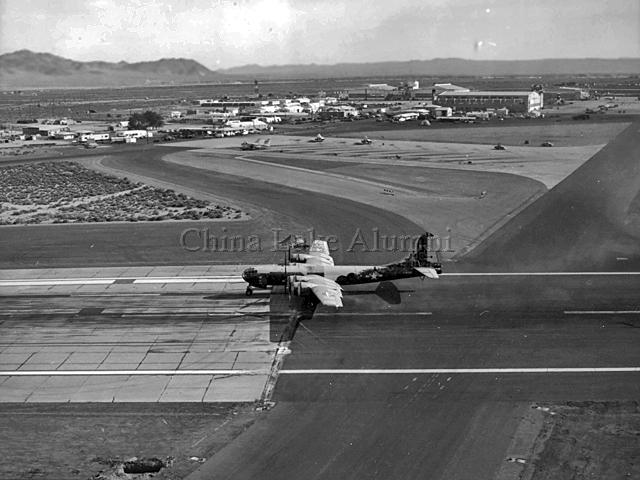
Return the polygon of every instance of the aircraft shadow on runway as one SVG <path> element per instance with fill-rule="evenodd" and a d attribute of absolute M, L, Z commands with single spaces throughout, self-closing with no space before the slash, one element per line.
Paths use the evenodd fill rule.
<path fill-rule="evenodd" d="M 276 343 L 292 341 L 299 322 L 311 320 L 319 303 L 308 297 L 301 297 L 287 293 L 282 286 L 274 286 L 271 291 L 256 292 L 261 298 L 251 301 L 235 313 L 223 318 L 236 317 L 268 318 L 270 327 L 270 341 Z M 398 305 L 402 303 L 402 294 L 416 292 L 412 289 L 400 289 L 391 281 L 385 281 L 379 283 L 375 289 L 354 289 L 350 287 L 344 291 L 345 297 L 377 296 L 388 305 Z M 212 301 L 227 300 L 239 298 L 240 294 L 234 293 L 219 293 L 203 297 L 203 299 Z M 269 299 L 269 312 L 257 312 L 246 309 L 257 303 L 262 303 L 267 295 Z M 243 293 L 241 298 L 245 298 Z"/>
<path fill-rule="evenodd" d="M 273 288 L 270 299 L 270 337 L 272 342 L 292 341 L 300 321 L 312 320 L 319 302 L 307 297 L 291 296 L 285 292 L 283 287 L 278 286 Z M 344 291 L 345 297 L 356 296 L 367 296 L 376 295 L 389 305 L 398 305 L 402 303 L 401 293 L 412 293 L 416 290 L 408 289 L 399 290 L 392 281 L 385 281 L 379 283 L 375 290 L 355 290 L 349 289 Z"/>

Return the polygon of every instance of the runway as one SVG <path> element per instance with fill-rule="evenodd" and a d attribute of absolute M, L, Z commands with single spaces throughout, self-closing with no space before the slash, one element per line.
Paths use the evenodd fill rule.
<path fill-rule="evenodd" d="M 639 188 L 637 124 L 632 125 L 567 179 L 487 239 L 469 256 L 448 271 L 458 273 L 433 282 L 395 281 L 403 299 L 401 305 L 386 305 L 374 295 L 345 296 L 345 310 L 340 316 L 320 316 L 299 325 L 274 397 L 276 405 L 261 421 L 190 476 L 190 480 L 210 478 L 311 478 L 315 479 L 406 478 L 459 479 L 516 478 L 523 470 L 506 459 L 520 456 L 528 463 L 534 436 L 525 441 L 517 435 L 523 422 L 527 424 L 532 407 L 545 402 L 633 400 L 640 396 L 638 336 L 640 332 L 637 263 L 640 253 L 633 207 Z M 386 316 L 345 315 L 347 311 L 390 313 Z M 429 311 L 430 315 L 394 315 Z"/>
<path fill-rule="evenodd" d="M 511 442 L 517 426 L 535 402 L 636 399 L 640 393 L 640 352 L 637 348 L 640 332 L 640 314 L 609 314 L 612 305 L 621 310 L 637 304 L 640 275 L 546 275 L 541 272 L 537 275 L 445 275 L 438 281 L 403 280 L 396 283 L 403 296 L 401 305 L 386 305 L 373 294 L 345 295 L 345 310 L 336 316 L 324 312 L 300 325 L 290 346 L 292 351 L 279 375 L 273 409 L 255 426 L 189 478 L 209 478 L 214 471 L 218 478 L 363 478 L 419 478 L 428 473 L 429 478 L 494 478 L 514 448 Z M 575 315 L 573 311 L 599 311 L 603 314 Z M 239 462 L 235 459 L 250 454 L 252 462 Z M 423 315 L 426 304 L 430 314 Z"/>
<path fill-rule="evenodd" d="M 444 274 L 438 281 L 405 280 L 396 282 L 403 302 L 389 305 L 369 288 L 347 287 L 344 309 L 336 315 L 331 309 L 319 309 L 313 319 L 300 322 L 283 365 L 276 373 L 275 406 L 247 431 L 190 477 L 208 479 L 214 470 L 219 478 L 255 478 L 259 473 L 270 478 L 296 478 L 313 471 L 311 478 L 410 478 L 426 472 L 468 479 L 482 471 L 489 478 L 500 468 L 509 449 L 511 436 L 532 403 L 574 400 L 610 400 L 636 398 L 640 392 L 640 351 L 636 348 L 640 329 L 640 313 L 636 313 L 640 274 L 633 272 L 482 274 Z M 1 287 L 4 315 L 0 315 L 2 376 L 0 399 L 15 402 L 117 402 L 140 401 L 161 402 L 257 400 L 262 396 L 279 346 L 269 334 L 265 313 L 284 295 L 259 296 L 248 301 L 234 268 L 214 276 L 203 266 L 196 275 L 192 267 L 173 277 L 165 269 L 109 269 L 90 277 L 85 270 L 45 272 L 14 271 Z M 252 462 L 238 462 L 235 458 L 251 453 Z"/>

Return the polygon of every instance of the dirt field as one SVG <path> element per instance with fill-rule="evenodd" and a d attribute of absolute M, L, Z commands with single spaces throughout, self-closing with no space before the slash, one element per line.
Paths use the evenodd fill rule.
<path fill-rule="evenodd" d="M 274 138 L 273 147 L 267 150 L 241 153 L 242 157 L 260 158 L 270 162 L 284 164 L 317 170 L 327 170 L 352 164 L 356 175 L 370 176 L 366 172 L 371 165 L 383 165 L 391 171 L 398 167 L 417 168 L 432 168 L 513 174 L 539 181 L 549 188 L 553 187 L 595 154 L 605 144 L 547 148 L 531 148 L 527 146 L 510 146 L 504 150 L 495 150 L 490 146 L 481 144 L 378 139 L 372 145 L 360 146 L 356 145 L 358 138 L 350 137 L 329 137 L 320 145 L 303 141 L 299 137 L 280 135 Z M 217 149 L 219 143 L 205 140 L 182 144 L 205 149 Z M 410 182 L 413 177 L 407 174 L 406 179 Z M 383 174 L 378 180 L 385 179 Z"/>
<path fill-rule="evenodd" d="M 637 458 L 640 447 L 640 404 L 636 401 L 623 403 L 615 402 L 583 402 L 546 406 L 556 415 L 548 415 L 539 440 L 540 449 L 534 462 L 525 472 L 523 478 L 531 480 L 584 479 L 609 479 L 640 478 L 640 463 Z"/>
<path fill-rule="evenodd" d="M 155 457 L 165 461 L 169 459 L 173 464 L 153 476 L 157 479 L 182 479 L 252 424 L 259 414 L 253 405 L 215 404 L 56 404 L 45 405 L 4 404 L 0 410 L 0 430 L 2 437 L 0 444 L 0 478 L 15 480 L 39 479 L 56 480 L 108 478 L 122 462 L 133 457 L 144 458 Z M 103 477 L 93 477 L 102 472 Z M 138 477 L 116 477 L 121 478 L 142 478 Z"/>
<path fill-rule="evenodd" d="M 362 132 L 372 138 L 383 140 L 403 140 L 465 143 L 486 144 L 496 144 L 524 146 L 525 139 L 529 141 L 529 148 L 540 148 L 541 142 L 550 141 L 556 146 L 574 146 L 597 145 L 605 144 L 628 126 L 628 122 L 606 122 L 598 123 L 590 121 L 576 122 L 556 121 L 550 120 L 542 123 L 522 120 L 520 125 L 504 126 L 494 123 L 483 125 L 461 125 L 448 128 L 437 128 L 423 127 L 411 129 L 383 130 L 371 130 Z M 347 136 L 338 133 L 337 136 Z"/>

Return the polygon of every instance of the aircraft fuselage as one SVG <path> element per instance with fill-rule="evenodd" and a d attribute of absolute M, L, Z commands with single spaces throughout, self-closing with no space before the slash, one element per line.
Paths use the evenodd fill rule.
<path fill-rule="evenodd" d="M 318 275 L 335 281 L 341 285 L 368 283 L 422 276 L 415 268 L 404 264 L 396 264 L 381 266 L 362 266 L 346 265 L 342 266 L 328 265 L 306 265 L 302 263 L 293 263 L 286 266 L 277 264 L 271 265 L 262 265 L 246 269 L 243 274 L 243 279 L 253 287 L 258 288 L 267 288 L 274 285 L 285 285 L 289 276 L 296 275 Z"/>

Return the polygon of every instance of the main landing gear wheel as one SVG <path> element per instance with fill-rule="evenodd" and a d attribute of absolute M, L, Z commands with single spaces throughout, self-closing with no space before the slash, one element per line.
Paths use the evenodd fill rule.
<path fill-rule="evenodd" d="M 251 296 L 253 293 L 253 289 L 251 287 L 247 287 L 245 293 L 246 296 Z"/>

